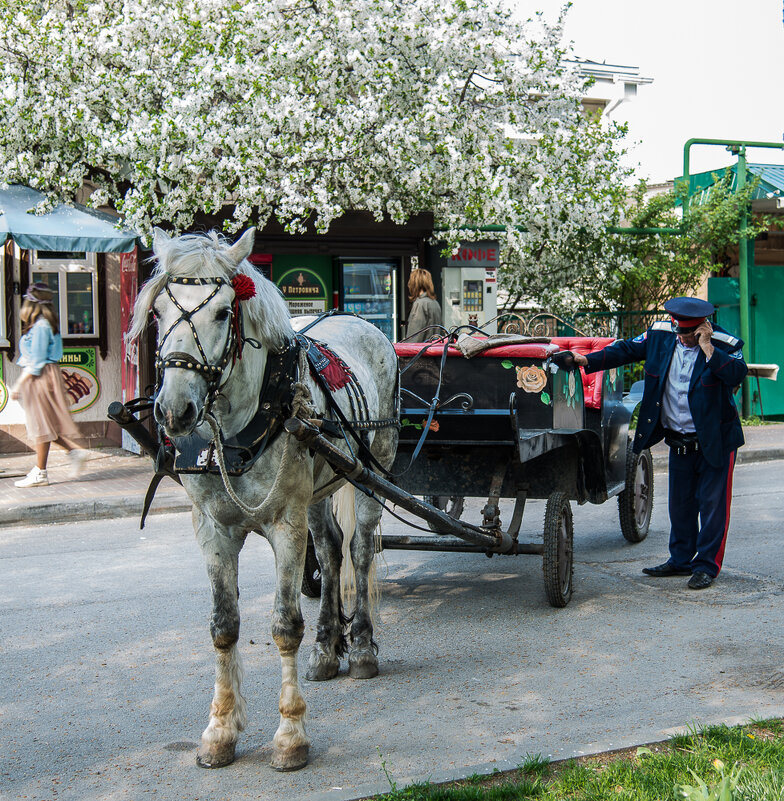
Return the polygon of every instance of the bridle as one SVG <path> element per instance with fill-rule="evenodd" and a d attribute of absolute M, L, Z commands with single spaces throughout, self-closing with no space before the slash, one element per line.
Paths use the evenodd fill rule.
<path fill-rule="evenodd" d="M 220 291 L 223 286 L 231 286 L 231 282 L 222 277 L 192 278 L 168 278 L 164 288 L 170 300 L 181 314 L 171 325 L 160 340 L 155 354 L 156 384 L 153 396 L 157 396 L 161 386 L 165 369 L 170 367 L 191 370 L 203 376 L 207 383 L 207 395 L 199 416 L 199 420 L 209 411 L 222 383 L 224 371 L 230 359 L 241 355 L 241 350 L 237 348 L 237 342 L 247 341 L 257 347 L 255 340 L 245 340 L 242 335 L 241 311 L 235 301 L 230 312 L 229 329 L 221 356 L 216 364 L 210 364 L 191 318 L 208 304 Z M 161 351 L 170 334 L 184 320 L 190 328 L 202 362 L 187 353 L 174 351 L 161 358 Z M 215 285 L 209 295 L 191 310 L 186 310 L 178 301 L 170 289 L 170 284 L 187 285 Z"/>

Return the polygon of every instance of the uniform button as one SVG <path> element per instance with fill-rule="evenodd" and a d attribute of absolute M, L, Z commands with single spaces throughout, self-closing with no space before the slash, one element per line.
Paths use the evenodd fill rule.
<path fill-rule="evenodd" d="M 651 423 L 652 422 L 650 418 L 648 418 L 647 421 L 649 423 Z"/>
<path fill-rule="evenodd" d="M 656 402 L 656 405 L 657 407 L 660 406 L 660 402 Z"/>

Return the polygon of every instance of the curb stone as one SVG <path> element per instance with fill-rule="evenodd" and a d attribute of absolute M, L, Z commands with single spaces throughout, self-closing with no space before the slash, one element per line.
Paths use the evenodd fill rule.
<path fill-rule="evenodd" d="M 143 509 L 143 497 L 109 496 L 100 499 L 83 501 L 52 501 L 27 504 L 15 504 L 0 509 L 0 528 L 22 525 L 29 525 L 32 520 L 37 524 L 69 523 L 87 520 L 126 517 L 140 517 Z M 193 506 L 187 497 L 180 494 L 169 494 L 161 493 L 156 496 L 148 515 L 176 513 L 190 511 Z"/>

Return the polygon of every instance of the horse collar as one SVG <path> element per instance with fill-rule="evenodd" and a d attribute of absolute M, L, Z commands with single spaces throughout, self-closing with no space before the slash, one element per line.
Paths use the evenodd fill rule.
<path fill-rule="evenodd" d="M 221 433 L 221 440 L 227 472 L 231 475 L 241 475 L 250 469 L 282 430 L 282 424 L 291 413 L 292 387 L 295 380 L 299 346 L 295 339 L 280 351 L 268 353 L 256 413 L 242 430 L 234 436 L 224 440 Z M 215 442 L 204 439 L 194 432 L 190 436 L 175 439 L 176 452 L 174 468 L 177 473 L 218 473 L 219 469 L 215 452 Z"/>

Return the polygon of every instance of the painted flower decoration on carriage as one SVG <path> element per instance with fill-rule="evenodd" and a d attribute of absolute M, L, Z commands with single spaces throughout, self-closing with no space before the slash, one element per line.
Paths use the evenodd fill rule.
<path fill-rule="evenodd" d="M 256 296 L 256 288 L 255 283 L 251 277 L 242 273 L 235 273 L 231 280 L 231 284 L 235 293 L 235 297 L 233 303 L 233 310 L 232 323 L 236 345 L 235 353 L 232 360 L 242 359 L 242 354 L 243 346 L 245 341 L 243 321 L 240 307 L 240 303 Z"/>

